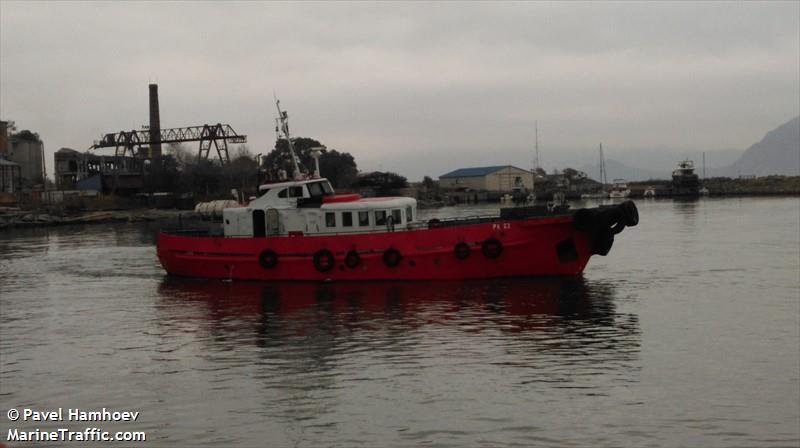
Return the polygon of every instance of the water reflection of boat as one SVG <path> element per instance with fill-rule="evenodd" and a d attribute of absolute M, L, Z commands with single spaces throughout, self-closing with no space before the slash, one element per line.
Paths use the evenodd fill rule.
<path fill-rule="evenodd" d="M 637 315 L 617 311 L 614 286 L 603 282 L 588 282 L 581 278 L 562 278 L 417 282 L 268 283 L 196 281 L 166 277 L 158 289 L 157 313 L 169 338 L 177 331 L 182 342 L 189 338 L 192 353 L 213 359 L 214 369 L 227 378 L 231 370 L 245 373 L 263 384 L 265 400 L 259 407 L 291 415 L 294 421 L 316 419 L 341 408 L 341 390 L 362 390 L 389 387 L 402 398 L 406 381 L 419 381 L 438 390 L 437 380 L 430 380 L 431 372 L 469 375 L 473 369 L 487 368 L 513 377 L 512 382 L 528 389 L 536 382 L 546 387 L 595 387 L 599 374 L 609 379 L 600 382 L 618 385 L 629 381 L 638 366 L 641 338 Z"/>
<path fill-rule="evenodd" d="M 613 287 L 603 283 L 588 283 L 581 277 L 462 281 L 326 283 L 304 282 L 233 282 L 203 281 L 166 277 L 159 288 L 159 294 L 167 303 L 179 308 L 191 307 L 193 312 L 197 311 L 196 305 L 213 320 L 223 320 L 230 317 L 278 316 L 287 318 L 307 316 L 307 311 L 323 309 L 336 319 L 353 317 L 355 312 L 368 314 L 371 319 L 379 321 L 420 312 L 436 314 L 444 317 L 466 308 L 474 309 L 492 320 L 508 318 L 522 325 L 527 319 L 515 319 L 534 315 L 546 318 L 590 319 L 610 322 L 614 320 Z"/>

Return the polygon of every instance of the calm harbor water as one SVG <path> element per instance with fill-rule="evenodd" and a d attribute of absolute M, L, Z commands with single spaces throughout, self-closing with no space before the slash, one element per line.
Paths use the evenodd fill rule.
<path fill-rule="evenodd" d="M 0 232 L 0 442 L 4 442 L 9 428 L 50 430 L 64 426 L 81 431 L 87 424 L 11 422 L 6 410 L 74 408 L 141 411 L 136 423 L 90 425 L 148 433 L 146 446 L 510 446 L 797 447 L 800 443 L 800 201 L 796 198 L 768 199 L 706 199 L 692 202 L 638 201 L 641 225 L 623 231 L 608 257 L 593 257 L 582 278 L 413 283 L 315 284 L 224 283 L 166 278 L 154 254 L 154 225 L 77 226 Z M 428 210 L 425 217 L 482 214 L 492 206 Z"/>

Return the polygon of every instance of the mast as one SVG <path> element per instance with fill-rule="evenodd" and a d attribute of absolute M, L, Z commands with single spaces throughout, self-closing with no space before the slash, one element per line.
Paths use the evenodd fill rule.
<path fill-rule="evenodd" d="M 703 168 L 702 173 L 703 171 L 703 180 L 705 180 L 706 176 L 706 168 L 705 155 L 705 151 L 703 151 L 702 156 Z"/>
<path fill-rule="evenodd" d="M 602 143 L 601 142 L 599 147 L 600 159 L 600 182 L 604 187 L 607 182 L 607 175 L 605 165 Z"/>
<path fill-rule="evenodd" d="M 536 120 L 535 123 L 535 149 L 534 170 L 536 171 L 540 166 L 539 154 L 538 129 L 538 120 Z"/>
<path fill-rule="evenodd" d="M 289 133 L 288 116 L 288 112 L 280 110 L 280 101 L 275 97 L 277 112 L 278 110 L 278 120 L 280 123 L 280 128 L 284 135 L 287 141 L 292 162 L 293 172 L 293 180 L 301 180 L 302 176 L 297 161 L 297 157 L 295 153 L 293 143 Z"/>
<path fill-rule="evenodd" d="M 532 182 L 532 191 L 536 191 L 535 190 L 536 177 L 539 166 L 539 159 L 538 136 L 538 120 L 535 120 L 535 149 L 533 165 Z"/>

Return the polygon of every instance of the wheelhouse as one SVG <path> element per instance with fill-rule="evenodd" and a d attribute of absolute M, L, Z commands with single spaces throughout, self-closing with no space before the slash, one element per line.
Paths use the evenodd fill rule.
<path fill-rule="evenodd" d="M 400 197 L 364 198 L 354 194 L 337 195 L 326 178 L 315 179 L 263 185 L 259 188 L 260 196 L 245 207 L 230 208 L 223 211 L 223 225 L 225 237 L 260 237 L 315 234 L 335 234 L 406 230 L 416 221 L 416 199 Z"/>

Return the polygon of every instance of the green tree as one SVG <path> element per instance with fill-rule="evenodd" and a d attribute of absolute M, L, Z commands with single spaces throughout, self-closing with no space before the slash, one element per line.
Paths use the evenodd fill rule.
<path fill-rule="evenodd" d="M 358 186 L 372 188 L 381 194 L 396 193 L 398 189 L 404 188 L 408 186 L 407 178 L 396 173 L 375 171 L 376 172 L 367 173 L 359 175 L 358 180 Z"/>
<path fill-rule="evenodd" d="M 581 171 L 571 168 L 565 168 L 562 172 L 563 175 L 571 181 L 581 180 L 587 178 L 587 174 Z"/>
<path fill-rule="evenodd" d="M 245 198 L 257 194 L 258 180 L 258 164 L 254 157 L 246 145 L 240 145 L 233 151 L 233 155 L 230 162 L 222 167 L 222 171 L 224 182 L 220 187 L 224 191 L 218 192 L 223 195 L 233 189 L 237 189 L 245 194 Z"/>
<path fill-rule="evenodd" d="M 357 179 L 357 166 L 355 160 L 351 154 L 334 150 L 322 149 L 320 157 L 320 174 L 331 181 L 335 188 L 348 188 L 354 185 Z M 276 141 L 275 148 L 264 157 L 262 167 L 271 181 L 279 180 L 278 172 L 283 169 L 289 178 L 293 174 L 293 169 L 289 152 L 288 143 L 284 138 Z M 311 152 L 312 148 L 324 146 L 318 141 L 310 138 L 300 137 L 292 140 L 298 160 L 299 169 L 306 174 L 312 174 L 315 166 Z"/>

